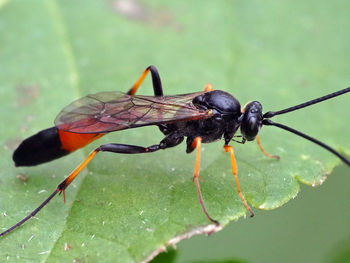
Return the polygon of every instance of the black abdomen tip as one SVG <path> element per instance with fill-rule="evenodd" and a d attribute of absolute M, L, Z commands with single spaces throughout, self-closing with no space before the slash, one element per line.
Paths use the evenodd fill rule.
<path fill-rule="evenodd" d="M 32 166 L 47 162 L 59 158 L 69 153 L 61 148 L 61 143 L 59 135 L 56 127 L 52 127 L 47 129 L 43 130 L 32 136 L 24 140 L 13 153 L 13 160 L 16 166 Z"/>

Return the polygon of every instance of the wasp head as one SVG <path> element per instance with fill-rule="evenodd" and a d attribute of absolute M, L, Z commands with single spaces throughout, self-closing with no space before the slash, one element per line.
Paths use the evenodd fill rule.
<path fill-rule="evenodd" d="M 263 117 L 262 110 L 262 105 L 257 101 L 253 101 L 248 103 L 247 103 L 245 107 L 244 106 L 244 111 L 242 115 L 240 130 L 241 130 L 242 137 L 248 141 L 253 141 L 259 132 L 262 126 Z"/>

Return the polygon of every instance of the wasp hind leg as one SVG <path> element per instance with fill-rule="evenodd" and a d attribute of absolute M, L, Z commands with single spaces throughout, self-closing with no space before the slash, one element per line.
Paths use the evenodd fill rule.
<path fill-rule="evenodd" d="M 148 67 L 147 67 L 136 82 L 134 84 L 131 89 L 126 93 L 129 95 L 135 95 L 139 87 L 142 83 L 149 72 L 151 72 L 153 88 L 154 90 L 154 94 L 156 97 L 161 96 L 163 96 L 162 84 L 161 81 L 160 76 L 156 67 L 152 65 Z"/>
<path fill-rule="evenodd" d="M 149 153 L 168 148 L 173 147 L 179 144 L 183 141 L 183 136 L 179 136 L 176 134 L 169 134 L 158 144 L 153 145 L 146 147 L 131 145 L 110 143 L 112 144 L 105 144 L 100 146 L 91 152 L 85 160 L 77 167 L 75 169 L 67 178 L 58 185 L 58 191 L 63 193 L 68 186 L 76 177 L 87 164 L 95 157 L 98 152 L 108 152 L 124 154 L 134 154 Z"/>
<path fill-rule="evenodd" d="M 177 134 L 169 134 L 158 144 L 147 147 L 137 146 L 133 145 L 119 144 L 108 144 L 102 145 L 91 152 L 82 163 L 81 163 L 60 183 L 52 194 L 26 217 L 19 221 L 14 225 L 1 233 L 0 232 L 0 237 L 5 235 L 19 227 L 31 218 L 35 216 L 40 210 L 50 202 L 53 197 L 62 193 L 65 201 L 65 190 L 73 181 L 78 175 L 97 154 L 102 151 L 107 152 L 119 153 L 124 154 L 132 154 L 149 153 L 154 152 L 161 149 L 164 149 L 175 146 L 183 141 L 184 137 Z"/>

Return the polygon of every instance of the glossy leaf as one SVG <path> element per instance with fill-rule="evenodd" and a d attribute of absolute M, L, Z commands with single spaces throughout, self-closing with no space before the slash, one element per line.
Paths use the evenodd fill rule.
<path fill-rule="evenodd" d="M 166 94 L 173 95 L 201 91 L 208 81 L 216 88 L 231 92 L 244 105 L 246 101 L 259 100 L 266 111 L 282 109 L 346 87 L 348 80 L 349 59 L 346 55 L 350 43 L 342 28 L 349 26 L 347 10 L 342 1 L 320 4 L 314 1 L 285 3 L 273 1 L 232 2 L 228 1 L 89 1 L 10 1 L 0 1 L 0 83 L 1 117 L 0 200 L 0 226 L 5 229 L 22 218 L 38 205 L 56 186 L 87 154 L 93 147 L 106 142 L 116 142 L 147 146 L 159 142 L 163 137 L 155 126 L 117 132 L 104 137 L 89 147 L 57 161 L 32 168 L 14 168 L 11 159 L 12 151 L 21 140 L 42 129 L 52 126 L 54 118 L 62 108 L 78 97 L 103 91 L 127 91 L 147 65 L 154 64 L 159 68 Z M 185 145 L 144 156 L 125 156 L 105 153 L 97 156 L 80 177 L 67 191 L 67 204 L 57 197 L 35 218 L 0 241 L 0 261 L 9 260 L 27 262 L 104 261 L 137 262 L 149 260 L 169 244 L 202 232 L 213 230 L 201 210 L 192 179 L 194 156 L 184 154 Z M 242 191 L 253 209 L 275 209 L 292 198 L 299 192 L 299 181 L 314 186 L 319 185 L 340 161 L 324 150 L 294 135 L 272 127 L 264 127 L 261 132 L 261 140 L 266 150 L 281 157 L 280 161 L 271 160 L 262 155 L 255 143 L 240 145 L 234 143 Z M 201 170 L 203 196 L 210 214 L 224 225 L 247 213 L 236 192 L 232 176 L 229 157 L 222 149 L 223 141 L 204 146 Z M 350 147 L 347 105 L 350 97 L 346 96 L 276 118 L 281 122 L 306 132 L 348 155 Z M 140 94 L 152 95 L 149 79 L 140 90 Z"/>

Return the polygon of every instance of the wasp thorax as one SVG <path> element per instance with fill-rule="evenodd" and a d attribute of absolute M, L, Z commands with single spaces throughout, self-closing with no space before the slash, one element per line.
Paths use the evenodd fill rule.
<path fill-rule="evenodd" d="M 193 104 L 200 108 L 207 109 L 212 109 L 223 115 L 228 115 L 237 116 L 237 118 L 240 114 L 240 104 L 238 100 L 230 94 L 226 92 L 218 90 L 213 90 L 215 91 L 208 92 L 198 96 L 193 99 Z"/>

